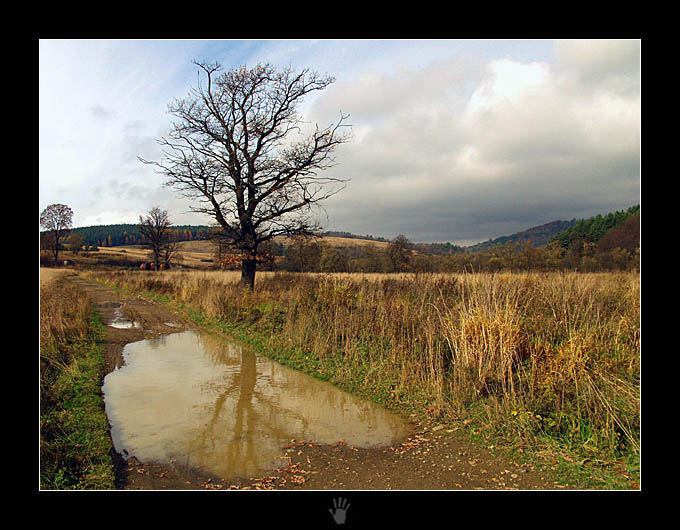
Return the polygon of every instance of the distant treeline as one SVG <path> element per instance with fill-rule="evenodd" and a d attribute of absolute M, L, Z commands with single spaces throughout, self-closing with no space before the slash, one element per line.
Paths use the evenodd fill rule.
<path fill-rule="evenodd" d="M 403 234 L 391 241 L 381 237 L 359 236 L 346 232 L 328 231 L 319 235 L 329 237 L 386 242 L 386 246 L 348 244 L 344 246 L 332 245 L 322 239 L 294 237 L 285 244 L 270 242 L 261 249 L 271 258 L 262 265 L 264 269 L 309 272 L 408 272 L 520 271 L 575 270 L 586 271 L 639 269 L 640 205 L 628 209 L 578 220 L 556 221 L 469 247 L 462 247 L 448 243 L 411 243 Z M 142 244 L 141 234 L 137 224 L 118 224 L 73 228 L 70 233 L 82 236 L 84 247 L 97 246 L 107 247 Z M 178 225 L 173 227 L 177 241 L 208 240 L 214 228 L 209 226 Z M 223 259 L 216 255 L 215 264 Z"/>
<path fill-rule="evenodd" d="M 142 244 L 142 237 L 137 224 L 115 224 L 111 225 L 99 225 L 74 228 L 70 230 L 70 234 L 77 234 L 83 237 L 83 243 L 86 247 L 95 246 L 111 247 Z M 170 227 L 174 232 L 177 241 L 205 240 L 210 238 L 210 234 L 216 228 L 206 225 L 179 225 Z M 444 255 L 464 251 L 464 247 L 448 243 L 412 243 L 412 249 L 421 253 L 431 255 Z M 360 236 L 347 232 L 327 231 L 318 234 L 323 237 L 337 237 L 349 239 L 374 241 L 379 242 L 390 242 L 385 237 L 376 237 L 372 235 Z M 273 255 L 283 255 L 283 245 L 277 244 L 273 250 Z"/>
<path fill-rule="evenodd" d="M 81 235 L 83 239 L 83 245 L 88 246 L 97 246 L 110 247 L 141 244 L 142 238 L 138 224 L 114 224 L 112 225 L 101 225 L 73 228 L 69 233 Z M 199 225 L 178 225 L 171 227 L 178 241 L 205 240 L 212 229 L 210 226 Z"/>
<path fill-rule="evenodd" d="M 384 242 L 389 241 L 383 237 L 375 237 L 372 235 L 368 235 L 362 236 L 353 234 L 348 232 L 338 231 L 326 231 L 320 234 L 323 236 L 330 237 L 337 237 L 351 239 L 369 240 L 373 241 Z"/>

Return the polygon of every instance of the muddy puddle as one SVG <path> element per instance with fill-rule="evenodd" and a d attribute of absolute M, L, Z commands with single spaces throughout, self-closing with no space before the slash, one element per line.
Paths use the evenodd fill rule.
<path fill-rule="evenodd" d="M 135 328 L 137 329 L 141 328 L 140 324 L 136 321 L 132 321 L 124 316 L 120 308 L 122 304 L 118 302 L 109 301 L 105 301 L 98 304 L 100 308 L 108 308 L 113 309 L 113 314 L 107 325 L 114 328 L 123 329 Z"/>
<path fill-rule="evenodd" d="M 397 416 L 374 404 L 343 392 L 333 386 L 254 354 L 241 346 L 206 333 L 187 331 L 127 344 L 123 352 L 125 364 L 106 376 L 103 388 L 113 441 L 117 451 L 127 458 L 133 456 L 142 461 L 154 461 L 183 464 L 202 469 L 223 478 L 252 476 L 262 471 L 283 465 L 284 446 L 290 445 L 292 441 L 312 440 L 318 443 L 333 443 L 341 441 L 360 447 L 390 445 L 408 434 L 406 424 Z"/>

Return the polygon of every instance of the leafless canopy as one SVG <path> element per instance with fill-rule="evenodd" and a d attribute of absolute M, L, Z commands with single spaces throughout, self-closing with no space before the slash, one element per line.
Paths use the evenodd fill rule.
<path fill-rule="evenodd" d="M 56 266 L 58 263 L 58 257 L 60 242 L 68 233 L 72 225 L 73 212 L 71 208 L 64 204 L 52 204 L 45 208 L 40 216 L 40 226 L 48 232 L 43 236 L 48 247 L 52 249 L 54 253 L 54 260 Z"/>
<path fill-rule="evenodd" d="M 168 179 L 167 184 L 187 196 L 198 200 L 191 210 L 210 215 L 245 255 L 243 274 L 252 266 L 252 281 L 258 245 L 276 236 L 310 233 L 317 228 L 312 219 L 312 206 L 342 190 L 344 180 L 320 175 L 321 171 L 333 166 L 335 148 L 349 140 L 349 134 L 343 130 L 348 116 L 341 114 L 339 121 L 324 128 L 317 126 L 313 132 L 299 141 L 294 141 L 294 134 L 301 134 L 303 122 L 297 108 L 304 96 L 312 92 L 324 89 L 335 80 L 331 77 L 324 77 L 307 69 L 296 74 L 291 68 L 279 69 L 267 64 L 248 69 L 244 67 L 218 74 L 221 69 L 220 64 L 196 63 L 200 69 L 198 85 L 185 99 L 177 100 L 169 106 L 170 114 L 178 118 L 167 137 L 158 141 L 164 148 L 164 159 L 160 162 L 140 161 L 156 165 Z M 241 280 L 252 285 L 251 278 Z"/>
<path fill-rule="evenodd" d="M 138 228 L 142 236 L 142 244 L 151 251 L 156 268 L 159 269 L 161 264 L 169 265 L 170 260 L 178 248 L 178 244 L 173 234 L 169 217 L 168 212 L 157 207 L 153 207 L 146 217 L 140 216 Z"/>

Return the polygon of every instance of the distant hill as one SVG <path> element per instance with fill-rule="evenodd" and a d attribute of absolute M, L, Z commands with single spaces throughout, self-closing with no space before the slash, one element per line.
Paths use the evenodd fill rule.
<path fill-rule="evenodd" d="M 569 221 L 557 220 L 510 235 L 503 236 L 463 248 L 468 252 L 476 252 L 483 251 L 500 244 L 530 242 L 533 247 L 545 246 L 552 241 L 565 248 L 569 248 L 575 239 L 592 243 L 597 243 L 607 235 L 603 247 L 611 246 L 613 241 L 623 243 L 625 239 L 625 248 L 632 247 L 639 246 L 639 218 L 640 206 L 636 205 L 625 210 L 596 215 L 586 219 L 573 219 Z M 610 235 L 614 230 L 622 226 L 626 221 L 632 217 L 636 218 L 628 223 L 626 227 Z M 636 225 L 638 231 L 635 237 L 635 230 Z"/>
<path fill-rule="evenodd" d="M 618 247 L 627 250 L 630 254 L 635 254 L 635 249 L 640 247 L 640 216 L 639 212 L 627 218 L 621 225 L 610 230 L 601 238 L 597 244 L 597 249 L 599 253 L 609 252 Z"/>
<path fill-rule="evenodd" d="M 636 216 L 639 222 L 640 204 L 627 209 L 608 213 L 605 215 L 599 214 L 586 219 L 582 219 L 575 222 L 566 230 L 558 234 L 552 239 L 563 248 L 567 249 L 571 247 L 574 241 L 593 243 L 598 243 L 606 235 L 611 231 L 621 226 L 630 218 Z"/>
<path fill-rule="evenodd" d="M 554 237 L 568 229 L 576 223 L 575 219 L 570 221 L 558 220 L 554 221 L 519 232 L 511 235 L 503 236 L 480 243 L 466 247 L 465 250 L 469 252 L 474 252 L 483 251 L 499 244 L 530 242 L 533 247 L 544 246 Z"/>

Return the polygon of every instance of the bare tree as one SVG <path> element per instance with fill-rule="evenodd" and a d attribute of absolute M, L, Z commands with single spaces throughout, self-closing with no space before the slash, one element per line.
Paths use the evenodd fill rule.
<path fill-rule="evenodd" d="M 302 235 L 297 235 L 287 240 L 287 250 L 283 265 L 285 269 L 300 272 L 309 272 L 314 270 L 318 270 L 322 252 L 322 247 L 318 241 L 319 238 Z"/>
<path fill-rule="evenodd" d="M 324 77 L 305 69 L 298 73 L 289 68 L 279 69 L 267 64 L 248 69 L 244 67 L 218 74 L 221 65 L 194 62 L 207 77 L 207 86 L 203 86 L 199 77 L 198 85 L 186 98 L 169 105 L 169 113 L 177 118 L 168 136 L 159 140 L 164 149 L 162 162 L 141 161 L 158 167 L 168 179 L 166 184 L 198 202 L 190 209 L 212 216 L 243 255 L 241 284 L 253 289 L 259 245 L 279 235 L 311 234 L 320 227 L 312 220 L 312 207 L 341 190 L 344 179 L 319 176 L 319 172 L 333 166 L 335 148 L 349 140 L 349 134 L 340 130 L 348 116 L 341 113 L 339 121 L 324 128 L 317 126 L 310 135 L 302 137 L 302 118 L 296 109 L 306 94 L 324 89 L 335 80 L 331 77 Z M 295 141 L 293 133 L 301 134 L 299 141 Z"/>
<path fill-rule="evenodd" d="M 40 216 L 40 226 L 48 232 L 44 237 L 47 248 L 53 249 L 55 266 L 58 264 L 58 256 L 60 244 L 60 240 L 68 234 L 72 225 L 73 210 L 65 204 L 52 204 L 45 208 Z"/>
<path fill-rule="evenodd" d="M 393 241 L 391 241 L 386 249 L 386 254 L 388 266 L 390 272 L 402 272 L 408 268 L 411 255 L 411 245 L 408 239 L 403 234 L 399 234 Z"/>
<path fill-rule="evenodd" d="M 180 249 L 180 238 L 178 232 L 175 230 L 171 229 L 166 243 L 162 250 L 161 255 L 162 262 L 166 268 L 170 268 L 173 263 L 182 259 L 179 251 Z"/>
<path fill-rule="evenodd" d="M 229 234 L 225 234 L 224 228 L 218 226 L 211 229 L 208 235 L 208 239 L 211 243 L 213 248 L 213 258 L 216 263 L 221 263 L 231 253 L 232 239 Z"/>
<path fill-rule="evenodd" d="M 139 230 L 142 236 L 142 244 L 151 250 L 156 269 L 160 269 L 161 263 L 168 264 L 173 254 L 177 248 L 176 240 L 172 237 L 172 232 L 168 212 L 157 207 L 153 207 L 146 217 L 139 216 Z"/>

